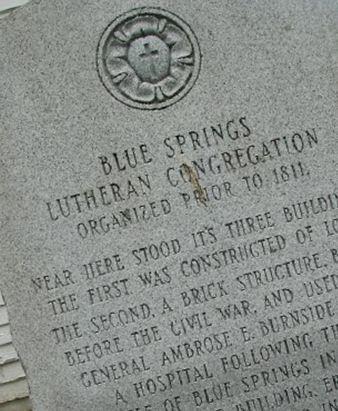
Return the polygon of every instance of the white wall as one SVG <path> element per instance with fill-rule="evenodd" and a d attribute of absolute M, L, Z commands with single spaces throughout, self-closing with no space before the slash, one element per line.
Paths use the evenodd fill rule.
<path fill-rule="evenodd" d="M 5 12 L 9 9 L 20 6 L 28 2 L 30 0 L 0 0 L 0 12 Z"/>
<path fill-rule="evenodd" d="M 3 299 L 0 292 L 0 411 L 27 411 L 31 409 L 27 398 L 29 393 L 25 374 L 12 343 L 12 337 L 11 335 L 7 310 Z"/>

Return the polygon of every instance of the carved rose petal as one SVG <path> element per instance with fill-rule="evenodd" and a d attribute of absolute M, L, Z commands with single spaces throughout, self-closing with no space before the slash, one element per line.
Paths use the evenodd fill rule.
<path fill-rule="evenodd" d="M 120 42 L 118 39 L 114 38 L 113 38 L 107 47 L 107 55 L 114 57 L 123 57 L 127 55 L 127 51 L 128 49 L 127 44 Z"/>
<path fill-rule="evenodd" d="M 140 102 L 149 103 L 153 102 L 155 98 L 155 92 L 153 84 L 145 83 L 141 82 L 137 76 L 133 73 L 130 73 L 122 82 L 119 87 L 122 93 L 126 95 L 132 99 Z"/>
<path fill-rule="evenodd" d="M 157 32 L 157 30 L 159 23 L 159 19 L 154 16 L 138 16 L 131 20 L 124 23 L 121 28 L 124 34 L 128 37 L 129 41 L 137 37 L 151 33 L 153 34 Z"/>
<path fill-rule="evenodd" d="M 169 98 L 176 94 L 180 89 L 180 85 L 178 81 L 175 78 L 171 77 L 167 77 L 163 82 L 161 85 L 161 89 L 163 94 L 168 98 Z"/>
<path fill-rule="evenodd" d="M 165 80 L 161 86 L 163 92 L 167 97 L 171 97 L 184 88 L 191 74 L 190 68 L 174 63 L 171 68 L 171 75 Z"/>
<path fill-rule="evenodd" d="M 181 29 L 177 27 L 172 24 L 168 24 L 164 32 L 165 36 L 165 40 L 167 44 L 171 45 L 171 51 L 172 59 L 177 59 L 181 57 L 189 56 L 193 53 L 193 49 L 191 43 L 186 35 Z"/>
<path fill-rule="evenodd" d="M 112 56 L 108 56 L 106 60 L 106 66 L 107 70 L 109 73 L 113 78 L 123 73 L 127 73 L 128 74 L 132 72 L 134 72 L 133 71 L 127 61 L 121 58 L 116 58 Z"/>

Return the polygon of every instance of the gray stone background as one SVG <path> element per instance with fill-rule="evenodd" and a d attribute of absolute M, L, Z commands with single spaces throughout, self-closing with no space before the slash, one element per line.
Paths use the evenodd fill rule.
<path fill-rule="evenodd" d="M 22 367 L 15 349 L 12 343 L 12 339 L 6 305 L 3 299 L 0 290 L 0 411 L 29 411 L 31 408 L 28 397 L 29 393 L 24 371 Z M 4 18 L 17 7 L 24 5 L 29 0 L 0 0 L 0 18 Z"/>

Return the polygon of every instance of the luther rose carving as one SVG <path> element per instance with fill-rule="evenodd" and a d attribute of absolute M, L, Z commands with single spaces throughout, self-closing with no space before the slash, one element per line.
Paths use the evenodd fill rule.
<path fill-rule="evenodd" d="M 141 109 L 161 109 L 175 103 L 185 96 L 193 86 L 199 75 L 201 55 L 196 37 L 189 26 L 177 16 L 162 9 L 156 8 L 142 8 L 133 10 L 119 17 L 108 26 L 101 37 L 98 48 L 97 57 L 97 67 L 101 80 L 108 91 L 118 100 L 130 106 Z"/>

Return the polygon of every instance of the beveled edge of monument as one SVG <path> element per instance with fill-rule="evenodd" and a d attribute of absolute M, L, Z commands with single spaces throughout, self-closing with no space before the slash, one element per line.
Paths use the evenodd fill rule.
<path fill-rule="evenodd" d="M 191 26 L 177 14 L 159 7 L 139 7 L 130 10 L 119 15 L 106 26 L 100 37 L 96 50 L 96 69 L 101 82 L 104 87 L 108 92 L 112 96 L 118 101 L 131 108 L 146 110 L 162 110 L 178 102 L 188 95 L 198 79 L 201 70 L 202 60 L 202 53 L 198 39 Z M 138 15 L 145 15 L 149 13 L 154 14 L 161 14 L 177 23 L 184 30 L 192 44 L 195 55 L 195 63 L 193 73 L 185 87 L 174 96 L 161 104 L 155 103 L 148 103 L 134 102 L 130 99 L 125 97 L 121 94 L 116 93 L 108 86 L 109 80 L 106 80 L 107 77 L 102 66 L 100 57 L 102 49 L 106 39 L 111 33 L 111 28 L 117 26 L 128 18 L 132 18 Z"/>

